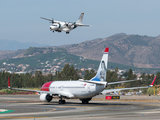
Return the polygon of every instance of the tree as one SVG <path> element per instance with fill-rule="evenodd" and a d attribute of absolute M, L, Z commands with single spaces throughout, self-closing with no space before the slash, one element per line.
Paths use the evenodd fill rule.
<path fill-rule="evenodd" d="M 106 81 L 109 83 L 110 82 L 117 82 L 118 78 L 118 76 L 116 72 L 114 71 L 107 71 Z M 113 85 L 108 86 L 111 88 L 115 88 L 113 87 L 117 86 L 117 84 Z"/>
<path fill-rule="evenodd" d="M 115 69 L 116 74 L 118 71 L 119 71 L 117 66 Z"/>
<path fill-rule="evenodd" d="M 61 72 L 57 73 L 57 80 L 76 80 L 80 79 L 80 77 L 77 72 L 74 68 L 72 64 L 71 68 L 69 64 L 66 64 Z"/>
<path fill-rule="evenodd" d="M 34 79 L 35 85 L 35 87 L 41 87 L 44 83 L 44 76 L 43 76 L 41 71 L 36 71 Z"/>
<path fill-rule="evenodd" d="M 84 77 L 85 80 L 89 80 L 95 76 L 96 74 L 96 73 L 92 68 L 89 72 L 89 70 L 85 70 Z"/>
<path fill-rule="evenodd" d="M 155 81 L 156 86 L 157 85 L 160 85 L 160 73 L 159 71 L 156 75 L 157 77 Z"/>
<path fill-rule="evenodd" d="M 131 80 L 136 79 L 136 74 L 133 74 L 133 73 L 132 69 L 129 69 L 128 73 L 127 71 L 127 76 L 126 80 Z M 128 88 L 129 87 L 135 87 L 138 83 L 139 85 L 138 81 L 134 81 L 132 82 L 127 82 L 123 85 L 126 85 L 124 86 Z"/>

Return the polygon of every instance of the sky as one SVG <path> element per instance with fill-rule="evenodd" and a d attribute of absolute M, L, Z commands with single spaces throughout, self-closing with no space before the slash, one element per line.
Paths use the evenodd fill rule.
<path fill-rule="evenodd" d="M 47 44 L 51 46 L 56 46 L 68 44 L 80 43 L 88 40 L 92 40 L 98 38 L 105 38 L 118 33 L 145 35 L 156 37 L 156 36 L 160 35 L 159 30 L 160 26 L 159 21 L 160 23 L 160 17 L 159 13 L 160 9 L 159 4 L 160 6 L 160 0 L 0 0 L 0 39 L 5 40 L 13 40 L 25 43 L 26 42 L 35 42 L 41 44 Z M 56 20 L 70 22 L 76 22 L 83 11 L 84 13 L 83 24 L 88 24 L 92 27 L 79 27 L 71 31 L 69 35 L 64 32 L 59 33 L 57 32 L 52 33 L 48 27 L 52 24 L 47 21 L 39 18 L 41 17 L 45 17 L 50 19 L 54 18 Z"/>

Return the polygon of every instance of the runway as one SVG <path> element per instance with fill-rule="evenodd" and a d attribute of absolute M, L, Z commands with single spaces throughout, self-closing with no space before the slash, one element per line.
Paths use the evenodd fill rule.
<path fill-rule="evenodd" d="M 59 105 L 57 101 L 58 101 L 58 99 L 54 99 L 49 103 L 41 102 L 38 95 L 0 95 L 0 109 L 11 110 L 13 110 L 7 113 L 0 113 L 0 119 L 3 120 L 3 119 L 8 120 L 14 119 L 23 120 L 55 120 L 61 120 L 63 119 L 68 120 L 72 119 L 79 120 L 93 119 L 94 120 L 107 120 L 105 119 L 112 120 L 126 120 L 130 119 L 131 120 L 136 120 L 134 119 L 140 120 L 144 119 L 147 120 L 156 119 L 156 120 L 160 119 L 159 115 L 160 113 L 160 104 L 158 103 L 152 103 L 134 102 L 106 101 L 92 101 L 91 100 L 89 104 L 82 104 L 81 101 L 77 100 L 66 100 L 66 104 L 64 105 Z M 100 96 L 103 97 L 105 96 Z"/>

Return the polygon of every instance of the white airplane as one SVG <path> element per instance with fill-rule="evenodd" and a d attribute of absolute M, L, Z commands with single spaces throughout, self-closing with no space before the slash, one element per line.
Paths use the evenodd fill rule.
<path fill-rule="evenodd" d="M 80 27 L 85 26 L 89 27 L 91 25 L 86 25 L 82 24 L 83 17 L 84 13 L 81 13 L 80 17 L 79 17 L 78 21 L 74 22 L 65 22 L 57 21 L 52 19 L 48 19 L 43 17 L 39 17 L 46 20 L 51 21 L 52 25 L 50 26 L 50 30 L 54 32 L 55 31 L 59 32 L 63 31 L 67 33 L 65 34 L 69 34 L 70 31 L 78 27 L 78 26 L 82 26 Z"/>
<path fill-rule="evenodd" d="M 76 98 L 80 99 L 82 102 L 83 103 L 87 103 L 95 96 L 102 92 L 108 85 L 113 84 L 128 82 L 133 81 L 137 81 L 135 80 L 130 80 L 115 82 L 107 83 L 106 80 L 107 65 L 108 61 L 108 56 L 109 48 L 106 48 L 102 57 L 97 73 L 95 77 L 94 77 L 90 80 L 86 80 L 80 79 L 76 81 L 51 81 L 46 83 L 42 86 L 40 91 L 34 90 L 23 89 L 13 88 L 10 87 L 10 79 L 8 79 L 8 88 L 14 90 L 30 91 L 37 92 L 40 94 L 40 100 L 46 101 L 49 102 L 52 100 L 53 96 L 57 96 L 60 98 L 59 103 L 60 104 L 65 104 L 65 98 L 67 99 Z M 150 86 L 127 88 L 120 89 L 123 90 L 128 89 L 132 89 L 147 88 L 153 86 L 155 80 L 155 78 Z M 109 91 L 111 91 L 112 90 L 110 88 Z M 113 89 L 112 89 L 113 92 L 115 90 Z M 116 88 L 115 92 L 117 90 Z"/>

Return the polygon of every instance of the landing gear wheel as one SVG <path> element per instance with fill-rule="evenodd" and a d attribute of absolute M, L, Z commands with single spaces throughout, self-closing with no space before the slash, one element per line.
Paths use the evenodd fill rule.
<path fill-rule="evenodd" d="M 82 104 L 85 104 L 85 102 L 86 101 L 82 100 Z"/>
<path fill-rule="evenodd" d="M 82 100 L 82 104 L 88 104 L 89 102 L 90 101 L 84 100 Z"/>
<path fill-rule="evenodd" d="M 88 104 L 89 102 L 92 98 L 88 98 L 86 99 L 80 99 L 82 102 L 82 104 Z"/>
<path fill-rule="evenodd" d="M 59 104 L 65 104 L 65 100 L 59 100 Z"/>
<path fill-rule="evenodd" d="M 59 100 L 59 104 L 62 104 L 62 100 Z"/>
<path fill-rule="evenodd" d="M 69 32 L 66 32 L 66 34 L 69 34 Z"/>
<path fill-rule="evenodd" d="M 62 104 L 65 104 L 65 100 L 62 100 Z"/>

